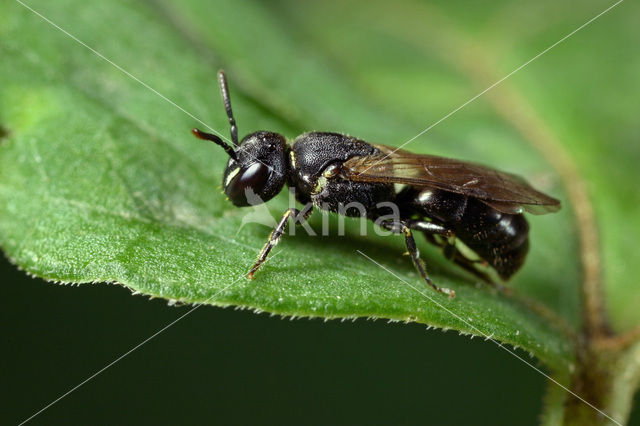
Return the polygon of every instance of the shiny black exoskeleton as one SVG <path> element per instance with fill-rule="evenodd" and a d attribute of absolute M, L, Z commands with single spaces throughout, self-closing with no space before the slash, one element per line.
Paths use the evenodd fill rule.
<path fill-rule="evenodd" d="M 238 144 L 237 129 L 231 106 L 225 74 L 221 70 L 218 76 L 225 108 L 230 121 L 232 146 L 224 142 L 220 137 L 193 129 L 194 135 L 222 146 L 229 156 L 223 179 L 224 192 L 234 205 L 242 207 L 266 202 L 280 192 L 285 184 L 294 189 L 297 200 L 308 207 L 301 211 L 291 207 L 283 215 L 247 276 L 251 278 L 280 239 L 291 217 L 296 225 L 305 222 L 313 207 L 349 216 L 362 216 L 395 233 L 404 234 L 407 248 L 415 266 L 425 281 L 436 290 L 454 297 L 454 291 L 436 286 L 427 275 L 411 231 L 421 231 L 430 242 L 442 248 L 448 258 L 487 282 L 492 282 L 487 273 L 476 267 L 476 263 L 485 263 L 494 268 L 501 278 L 508 279 L 522 266 L 528 250 L 528 224 L 519 206 L 544 206 L 549 211 L 559 207 L 558 201 L 534 190 L 518 178 L 476 165 L 438 157 L 416 155 L 380 145 L 376 145 L 339 133 L 313 132 L 300 135 L 290 146 L 280 134 L 264 131 L 250 133 Z M 473 260 L 459 250 L 455 243 L 456 239 L 461 241 L 481 259 Z M 465 177 L 460 183 L 458 176 L 463 173 Z M 460 174 L 450 174 L 459 169 Z"/>
<path fill-rule="evenodd" d="M 529 226 L 523 214 L 510 214 L 502 213 L 473 198 L 437 189 L 408 187 L 398 195 L 398 203 L 408 206 L 408 215 L 419 215 L 430 218 L 432 222 L 440 224 L 453 232 L 457 238 L 495 269 L 503 280 L 507 280 L 521 267 L 528 252 L 529 244 L 528 234 Z M 460 259 L 464 268 L 469 269 L 469 262 Z M 461 256 L 456 252 L 448 254 L 452 256 Z M 453 250 L 453 246 L 446 249 Z"/>

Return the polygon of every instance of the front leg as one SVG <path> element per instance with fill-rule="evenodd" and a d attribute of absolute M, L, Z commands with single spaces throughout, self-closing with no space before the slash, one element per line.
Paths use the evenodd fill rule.
<path fill-rule="evenodd" d="M 427 284 L 439 292 L 447 295 L 451 298 L 455 297 L 455 291 L 437 286 L 428 276 L 426 270 L 424 263 L 421 259 L 411 230 L 407 223 L 403 221 L 389 221 L 383 222 L 380 225 L 395 233 L 403 233 L 405 236 L 405 244 L 415 267 Z M 442 231 L 445 231 L 443 227 Z"/>
<path fill-rule="evenodd" d="M 299 209 L 293 208 L 288 208 L 282 216 L 276 227 L 271 233 L 267 242 L 262 249 L 255 264 L 247 274 L 249 279 L 253 279 L 255 273 L 265 261 L 268 255 L 274 246 L 277 245 L 282 235 L 291 216 L 293 215 L 294 225 L 302 224 L 310 215 L 312 211 L 311 206 L 307 209 L 304 209 L 302 215 Z"/>

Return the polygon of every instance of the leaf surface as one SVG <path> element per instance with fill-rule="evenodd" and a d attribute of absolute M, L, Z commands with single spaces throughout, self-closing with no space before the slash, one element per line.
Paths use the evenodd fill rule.
<path fill-rule="evenodd" d="M 498 65 L 505 74 L 555 40 L 591 12 L 587 4 L 573 21 L 548 21 L 506 44 L 500 37 L 514 30 L 508 24 L 497 29 L 490 22 L 524 18 L 507 5 L 488 11 L 475 26 L 467 25 L 468 12 L 445 5 L 433 7 L 446 18 L 422 35 L 399 19 L 429 19 L 431 10 L 410 2 L 397 13 L 398 22 L 368 26 L 374 12 L 393 13 L 382 1 L 361 14 L 355 3 L 310 4 L 281 2 L 269 8 L 258 2 L 113 2 L 96 4 L 67 0 L 63 2 L 29 2 L 30 6 L 114 63 L 109 63 L 16 2 L 1 5 L 0 53 L 5 60 L 0 71 L 0 124 L 8 133 L 0 142 L 0 245 L 14 262 L 31 274 L 58 282 L 118 282 L 140 293 L 188 303 L 242 306 L 284 315 L 335 318 L 367 317 L 420 322 L 465 333 L 488 335 L 531 352 L 551 366 L 566 369 L 572 361 L 572 347 L 565 333 L 519 301 L 478 286 L 423 242 L 419 243 L 433 279 L 440 285 L 455 289 L 459 296 L 450 301 L 426 289 L 403 253 L 402 237 L 378 237 L 369 224 L 367 237 L 359 235 L 359 222 L 347 219 L 345 236 L 337 236 L 338 218 L 330 217 L 330 236 L 287 235 L 252 283 L 243 277 L 268 236 L 269 228 L 246 220 L 249 213 L 265 218 L 265 212 L 234 208 L 218 189 L 226 159 L 221 149 L 196 141 L 188 131 L 202 120 L 226 136 L 228 130 L 215 79 L 216 69 L 224 67 L 229 75 L 233 104 L 241 135 L 260 128 L 278 131 L 291 138 L 306 130 L 329 130 L 345 132 L 373 142 L 400 145 L 483 89 L 446 59 L 447 38 L 459 33 L 474 39 L 506 62 Z M 577 68 L 566 55 L 581 53 L 574 47 L 534 65 L 513 82 L 560 132 L 572 153 L 580 140 L 586 150 L 575 157 L 590 181 L 598 213 L 608 222 L 635 224 L 638 196 L 626 182 L 634 172 L 631 155 L 638 155 L 630 113 L 607 117 L 624 126 L 606 143 L 621 150 L 603 160 L 601 136 L 616 127 L 609 120 L 584 122 L 583 116 L 594 117 L 568 69 L 559 77 L 552 72 L 559 63 Z M 410 150 L 478 161 L 526 176 L 538 187 L 564 198 L 561 182 L 540 154 L 484 100 L 479 100 L 410 144 Z M 526 265 L 511 283 L 517 292 L 550 308 L 575 328 L 579 317 L 578 290 L 580 275 L 577 238 L 569 205 L 560 214 L 532 218 L 532 249 Z M 638 322 L 637 313 L 628 307 L 640 296 L 630 281 L 639 263 L 627 256 L 623 267 L 619 256 L 632 241 L 618 225 L 602 228 L 606 278 L 615 323 L 622 329 Z M 272 216 L 279 217 L 289 203 L 285 192 L 267 204 Z M 560 87 L 563 77 L 567 90 L 535 91 L 537 79 Z M 619 160 L 613 179 L 598 163 Z M 389 268 L 400 280 L 357 253 L 357 249 Z M 319 233 L 324 217 L 316 214 L 310 222 Z M 577 102 L 584 108 L 579 118 L 572 106 Z M 626 37 L 623 28 L 608 37 Z M 116 63 L 144 85 L 112 65 Z M 401 280 L 425 291 L 419 294 Z M 615 55 L 603 47 L 597 53 Z M 584 31 L 590 41 L 598 36 Z M 433 38 L 442 29 L 443 39 Z"/>

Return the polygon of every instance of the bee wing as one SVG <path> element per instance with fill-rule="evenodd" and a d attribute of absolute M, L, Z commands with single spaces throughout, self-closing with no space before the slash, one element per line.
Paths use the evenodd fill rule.
<path fill-rule="evenodd" d="M 416 154 L 381 145 L 375 145 L 382 153 L 367 156 L 351 158 L 343 164 L 342 177 L 351 181 L 370 182 L 385 182 L 411 185 L 418 187 L 431 187 L 476 198 L 501 212 L 515 214 L 525 210 L 531 213 L 540 214 L 558 211 L 561 207 L 560 201 L 534 189 L 521 177 L 511 174 L 498 171 L 482 165 L 436 156 Z"/>

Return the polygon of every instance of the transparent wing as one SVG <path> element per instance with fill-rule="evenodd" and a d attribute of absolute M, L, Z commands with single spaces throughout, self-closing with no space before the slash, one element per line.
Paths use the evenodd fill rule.
<path fill-rule="evenodd" d="M 524 210 L 534 214 L 541 214 L 558 211 L 561 206 L 560 201 L 534 189 L 521 177 L 477 164 L 436 156 L 416 154 L 382 145 L 375 145 L 382 153 L 363 157 L 355 157 L 344 162 L 342 176 L 346 179 L 363 182 L 386 182 L 404 184 L 420 187 L 430 187 L 465 195 L 479 199 L 489 206 L 506 213 L 520 213 Z"/>

